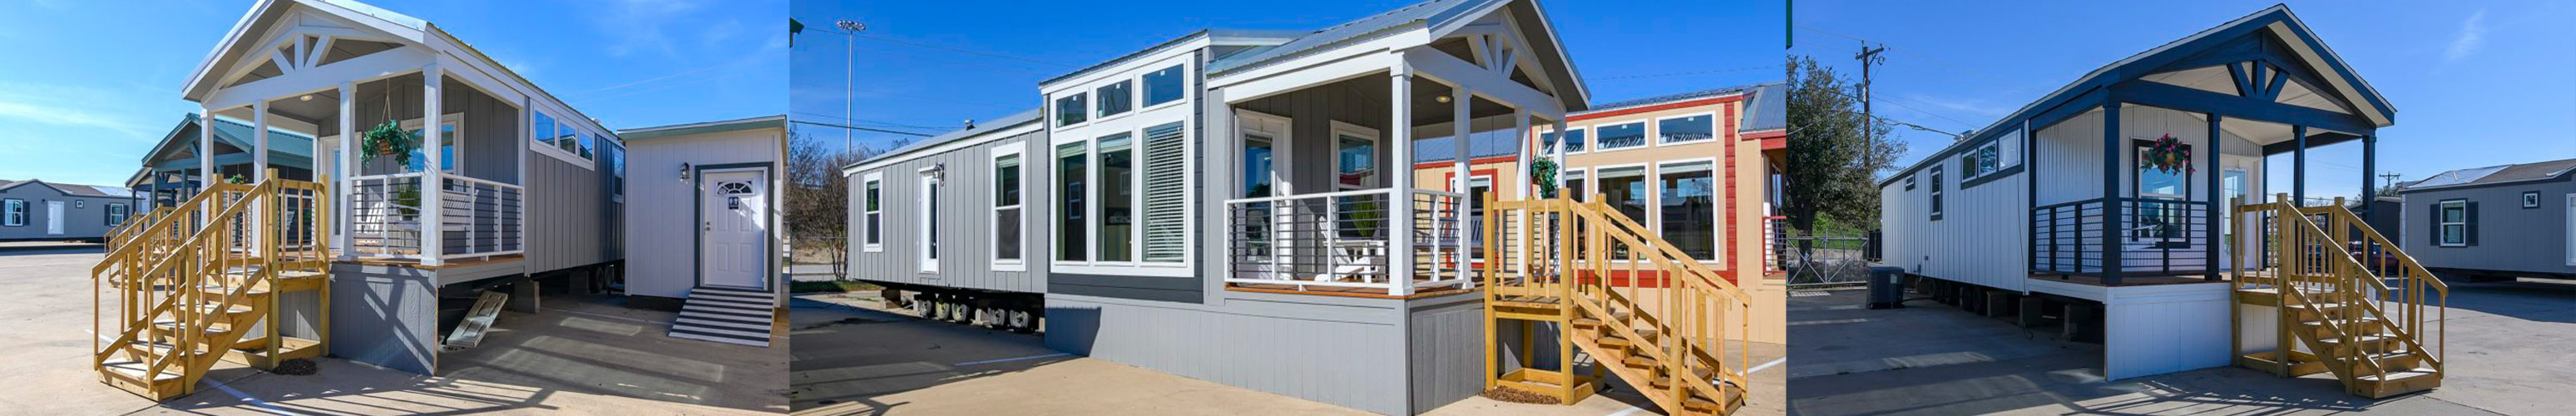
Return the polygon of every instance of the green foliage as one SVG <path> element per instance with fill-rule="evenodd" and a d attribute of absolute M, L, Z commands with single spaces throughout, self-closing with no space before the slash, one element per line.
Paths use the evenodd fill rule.
<path fill-rule="evenodd" d="M 882 288 L 876 285 L 852 281 L 795 281 L 790 284 L 791 293 L 824 293 L 863 292 L 881 290 Z"/>
<path fill-rule="evenodd" d="M 397 121 L 389 119 L 362 134 L 365 161 L 373 162 L 378 156 L 388 156 L 393 157 L 396 165 L 406 166 L 410 164 L 411 153 L 418 147 L 419 138 L 402 129 Z"/>
<path fill-rule="evenodd" d="M 1538 157 L 1530 165 L 1530 176 L 1540 193 L 1540 198 L 1557 198 L 1559 185 L 1558 174 L 1559 168 L 1552 159 L 1544 157 Z"/>
<path fill-rule="evenodd" d="M 1861 114 L 1855 97 L 1861 94 L 1831 69 L 1820 65 L 1811 57 L 1793 56 L 1786 103 L 1792 138 L 1787 143 L 1783 213 L 1795 228 L 1813 230 L 1818 222 L 1851 224 L 1863 229 L 1877 229 L 1879 209 L 1877 173 L 1891 169 L 1895 158 L 1906 150 L 1904 145 L 1888 139 L 1892 126 Z"/>

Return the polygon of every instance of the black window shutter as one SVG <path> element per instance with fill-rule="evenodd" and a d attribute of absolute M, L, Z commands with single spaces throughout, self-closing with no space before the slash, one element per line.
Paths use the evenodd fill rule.
<path fill-rule="evenodd" d="M 2427 235 L 2431 237 L 2428 241 L 2433 242 L 2435 246 L 2445 243 L 2442 231 L 2442 224 L 2445 220 L 2442 210 L 2442 204 L 2437 202 L 2428 206 L 2431 208 L 2427 223 L 2430 231 Z"/>
<path fill-rule="evenodd" d="M 2478 245 L 2479 239 L 2479 205 L 2477 201 L 2467 201 L 2465 209 L 2465 224 L 2466 232 L 2465 243 L 2469 246 L 2474 246 Z"/>

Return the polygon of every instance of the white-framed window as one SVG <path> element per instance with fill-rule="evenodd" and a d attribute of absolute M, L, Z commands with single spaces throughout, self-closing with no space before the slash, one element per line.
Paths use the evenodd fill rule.
<path fill-rule="evenodd" d="M 1587 170 L 1579 168 L 1568 169 L 1560 175 L 1562 182 L 1562 186 L 1560 190 L 1560 195 L 1565 196 L 1575 201 L 1585 201 L 1589 199 L 1587 176 Z"/>
<path fill-rule="evenodd" d="M 529 128 L 531 141 L 544 145 L 539 147 L 552 147 L 556 139 L 556 134 L 559 130 L 558 124 L 555 118 L 542 110 L 530 109 L 530 124 Z"/>
<path fill-rule="evenodd" d="M 920 193 L 918 209 L 923 218 L 917 238 L 919 255 L 919 270 L 924 273 L 935 273 L 939 271 L 939 243 L 938 238 L 940 221 L 938 204 L 941 181 L 939 167 L 924 167 L 917 171 L 919 176 L 917 189 Z"/>
<path fill-rule="evenodd" d="M 882 186 L 881 172 L 868 172 L 863 177 L 862 204 L 863 252 L 882 252 L 882 221 L 883 217 L 881 208 Z"/>
<path fill-rule="evenodd" d="M 1916 189 L 1917 185 L 1916 177 L 1912 176 L 1905 177 L 1903 182 L 1905 190 L 1910 191 Z"/>
<path fill-rule="evenodd" d="M 1057 202 L 1054 229 L 1056 253 L 1055 260 L 1067 262 L 1085 262 L 1090 261 L 1089 226 L 1091 215 L 1089 200 L 1090 194 L 1090 155 L 1087 142 L 1072 142 L 1056 146 L 1055 173 L 1058 183 L 1054 195 Z"/>
<path fill-rule="evenodd" d="M 2469 245 L 2470 209 L 2470 203 L 2465 200 L 2447 200 L 2437 203 L 2437 216 L 2438 244 L 2445 247 L 2463 247 Z"/>
<path fill-rule="evenodd" d="M 1011 143 L 990 148 L 993 164 L 992 227 L 994 235 L 991 239 L 994 269 L 1002 271 L 1025 271 L 1025 248 L 1023 226 L 1025 222 L 1023 192 L 1024 185 L 1022 143 Z"/>
<path fill-rule="evenodd" d="M 1123 263 L 1135 260 L 1137 222 L 1136 213 L 1137 188 L 1136 177 L 1136 156 L 1133 133 L 1119 132 L 1097 138 L 1094 143 L 1097 157 L 1095 207 L 1095 220 L 1091 227 L 1095 235 L 1094 259 L 1098 262 Z"/>
<path fill-rule="evenodd" d="M 529 114 L 528 134 L 532 142 L 530 150 L 547 155 L 585 169 L 595 169 L 591 163 L 582 163 L 596 157 L 596 155 L 586 153 L 584 149 L 591 145 L 583 143 L 585 134 L 573 119 L 555 116 L 555 112 L 531 108 Z M 446 116 L 451 119 L 462 117 L 459 115 Z"/>
<path fill-rule="evenodd" d="M 1604 151 L 1644 147 L 1647 143 L 1646 137 L 1645 120 L 1625 123 L 1593 126 L 1597 142 L 1597 150 Z"/>
<path fill-rule="evenodd" d="M 1142 260 L 1148 263 L 1182 264 L 1187 260 L 1189 241 L 1189 195 L 1188 146 L 1184 122 L 1175 121 L 1146 127 L 1141 131 L 1143 160 L 1140 177 L 1142 229 L 1143 237 L 1140 241 Z"/>
<path fill-rule="evenodd" d="M 1150 107 L 1169 102 L 1178 101 L 1185 97 L 1187 88 L 1183 65 L 1173 65 L 1167 68 L 1148 73 L 1141 77 L 1142 94 L 1144 107 Z"/>
<path fill-rule="evenodd" d="M 28 210 L 27 201 L 20 199 L 6 199 L 0 201 L 0 226 L 8 226 L 12 227 L 25 226 L 28 220 Z"/>
<path fill-rule="evenodd" d="M 1335 191 L 1368 189 L 1381 186 L 1383 164 L 1378 154 L 1379 136 L 1375 129 L 1338 122 L 1333 122 L 1335 181 Z"/>
<path fill-rule="evenodd" d="M 1085 93 L 1077 92 L 1069 95 L 1057 98 L 1054 103 L 1055 118 L 1057 127 L 1063 127 L 1081 124 L 1088 120 L 1088 113 L 1089 109 Z"/>
<path fill-rule="evenodd" d="M 1098 87 L 1095 92 L 1098 102 L 1095 107 L 1097 112 L 1096 118 L 1106 118 L 1125 113 L 1133 109 L 1133 102 L 1134 98 L 1132 81 L 1123 80 Z"/>
<path fill-rule="evenodd" d="M 1962 152 L 1960 159 L 1962 170 L 1960 176 L 1963 182 L 1987 175 L 1999 170 L 2002 164 L 1999 144 L 2003 140 L 1997 140 L 1988 142 L 1968 151 Z"/>
<path fill-rule="evenodd" d="M 1701 114 L 1656 118 L 1658 143 L 1663 144 L 1687 143 L 1713 140 L 1718 137 L 1717 133 L 1715 112 Z"/>
<path fill-rule="evenodd" d="M 2540 207 L 2540 193 L 2536 191 L 2526 191 L 2521 194 L 2523 199 L 2522 208 L 2531 209 Z"/>
<path fill-rule="evenodd" d="M 1656 168 L 1658 194 L 1659 227 L 1662 237 L 1685 254 L 1701 261 L 1721 261 L 1719 246 L 1719 197 L 1717 193 L 1715 159 L 1708 160 L 1663 163 Z"/>
<path fill-rule="evenodd" d="M 465 141 L 457 134 L 467 126 L 464 113 L 449 113 L 441 117 L 441 127 L 438 141 L 443 143 L 439 162 L 442 171 L 449 173 L 459 173 L 461 168 L 457 161 L 465 150 Z M 407 170 L 413 172 L 425 172 L 427 168 L 426 146 L 415 146 Z M 401 127 L 416 137 L 422 137 L 422 119 L 409 119 L 401 123 Z"/>
<path fill-rule="evenodd" d="M 1936 165 L 1929 171 L 1930 188 L 1929 192 L 1930 196 L 1930 219 L 1936 221 L 1942 219 L 1944 200 L 1944 193 L 1942 183 L 1942 174 L 1943 166 Z"/>
<path fill-rule="evenodd" d="M 106 214 L 106 225 L 113 227 L 120 225 L 126 221 L 130 215 L 130 211 L 128 205 L 123 203 L 108 203 L 105 208 Z"/>

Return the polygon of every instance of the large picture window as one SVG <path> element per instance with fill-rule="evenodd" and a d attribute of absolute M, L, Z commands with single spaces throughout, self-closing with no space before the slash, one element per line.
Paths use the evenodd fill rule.
<path fill-rule="evenodd" d="M 2189 244 L 2183 226 L 2188 223 L 2189 210 L 2183 204 L 2189 198 L 2191 172 L 2187 170 L 2168 171 L 2152 168 L 2147 160 L 2150 148 L 2142 143 L 2134 149 L 2138 159 L 2135 164 L 2137 173 L 2134 192 L 2141 200 L 2135 208 L 2136 224 L 2131 238 L 2138 239 L 2164 240 L 2174 244 Z"/>
<path fill-rule="evenodd" d="M 1186 260 L 1188 243 L 1188 193 L 1187 147 L 1184 124 L 1179 121 L 1145 128 L 1143 132 L 1141 177 L 1142 259 L 1147 262 L 1180 263 Z"/>
<path fill-rule="evenodd" d="M 1600 188 L 1601 202 L 1608 205 L 1631 221 L 1641 225 L 1650 225 L 1652 220 L 1648 217 L 1648 200 L 1651 196 L 1648 189 L 1649 184 L 1646 175 L 1646 168 L 1641 166 L 1605 168 L 1596 170 L 1598 177 L 1594 180 Z M 1629 247 L 1612 242 L 1613 248 L 1610 254 L 1616 257 L 1624 258 L 1629 255 Z"/>
<path fill-rule="evenodd" d="M 1640 121 L 1630 123 L 1598 126 L 1593 129 L 1597 134 L 1598 144 L 1598 150 L 1612 150 L 1641 147 L 1646 144 L 1645 122 Z"/>
<path fill-rule="evenodd" d="M 1134 174 L 1135 156 L 1132 136 L 1128 133 L 1119 133 L 1099 138 L 1096 145 L 1099 156 L 1099 215 L 1097 252 L 1099 262 L 1124 262 L 1134 260 L 1135 223 L 1134 219 L 1135 195 Z"/>
<path fill-rule="evenodd" d="M 1683 143 L 1711 140 L 1717 138 L 1714 114 L 1702 114 L 1698 115 L 1660 119 L 1656 122 L 1658 130 L 1659 142 L 1664 144 Z"/>
<path fill-rule="evenodd" d="M 881 195 L 881 177 L 879 173 L 869 173 L 864 177 L 862 222 L 864 232 L 863 249 L 869 252 L 875 252 L 882 251 L 881 230 L 882 226 Z"/>
<path fill-rule="evenodd" d="M 1012 144 L 994 158 L 993 179 L 993 251 L 996 264 L 1017 265 L 1024 261 L 1021 225 L 1023 216 L 1021 158 L 1017 144 Z"/>
<path fill-rule="evenodd" d="M 1149 73 L 1142 77 L 1143 85 L 1143 105 L 1148 107 L 1163 103 L 1179 100 L 1184 97 L 1186 85 L 1181 65 L 1175 65 L 1170 67 Z"/>
<path fill-rule="evenodd" d="M 1066 261 L 1085 261 L 1089 260 L 1087 219 L 1091 217 L 1085 202 L 1088 194 L 1089 155 L 1086 143 L 1077 142 L 1064 144 L 1057 147 L 1056 177 L 1059 183 L 1055 195 L 1058 205 L 1056 212 L 1056 259 Z"/>
<path fill-rule="evenodd" d="M 1685 254 L 1699 260 L 1710 261 L 1718 260 L 1717 211 L 1713 162 L 1667 164 L 1659 167 L 1661 233 L 1664 238 Z"/>

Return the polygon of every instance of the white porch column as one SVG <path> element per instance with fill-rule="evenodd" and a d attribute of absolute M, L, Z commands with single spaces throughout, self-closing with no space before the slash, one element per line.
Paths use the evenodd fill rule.
<path fill-rule="evenodd" d="M 268 180 L 267 172 L 269 168 L 270 138 L 269 129 L 271 128 L 268 122 L 269 114 L 268 100 L 263 99 L 252 104 L 254 145 L 250 152 L 252 156 L 251 178 L 253 183 Z"/>
<path fill-rule="evenodd" d="M 1549 151 L 1548 155 L 1558 171 L 1560 191 L 1560 196 L 1573 197 L 1582 197 L 1578 195 L 1564 195 L 1571 190 L 1562 189 L 1562 171 L 1567 168 L 1565 157 L 1571 145 L 1571 137 L 1567 133 L 1568 126 L 1567 119 L 1571 115 L 1562 115 L 1553 120 L 1553 131 L 1559 135 L 1557 145 Z"/>
<path fill-rule="evenodd" d="M 355 84 L 350 82 L 343 82 L 339 89 L 339 112 L 337 127 L 339 140 L 336 170 L 329 185 L 334 194 L 334 225 L 327 228 L 338 233 L 335 239 L 337 257 L 342 260 L 349 260 L 354 258 L 350 250 L 353 246 L 353 234 L 349 231 L 354 219 L 348 179 L 355 171 L 357 152 L 355 137 Z M 316 160 L 325 155 L 317 151 L 315 155 Z"/>
<path fill-rule="evenodd" d="M 1389 178 L 1392 192 L 1388 197 L 1390 232 L 1387 236 L 1389 249 L 1384 255 L 1389 268 L 1389 295 L 1404 296 L 1412 293 L 1413 262 L 1412 257 L 1413 221 L 1411 197 L 1414 187 L 1414 179 L 1411 169 L 1412 151 L 1410 106 L 1412 70 L 1410 65 L 1399 61 L 1391 70 L 1391 114 L 1388 137 L 1392 160 L 1382 166 L 1402 166 L 1406 169 L 1387 169 L 1383 174 Z"/>
<path fill-rule="evenodd" d="M 1464 248 L 1469 231 L 1464 229 L 1468 216 L 1468 206 L 1473 204 L 1466 199 L 1474 197 L 1470 187 L 1472 174 L 1470 137 L 1473 131 L 1471 107 L 1472 93 L 1463 83 L 1452 86 L 1453 122 L 1453 146 L 1455 150 L 1450 190 L 1468 197 L 1462 197 L 1452 209 L 1457 221 L 1453 226 L 1459 228 L 1458 237 L 1453 245 L 1451 256 L 1457 263 L 1457 270 L 1463 278 L 1467 259 Z M 1440 230 L 1439 224 L 1434 222 L 1435 237 Z M 1439 280 L 1438 269 L 1434 269 L 1433 280 Z M 1471 280 L 1468 287 L 1474 287 Z"/>
<path fill-rule="evenodd" d="M 1533 162 L 1528 147 L 1532 143 L 1531 138 L 1535 137 L 1530 130 L 1529 115 L 1527 111 L 1516 106 L 1513 113 L 1515 123 L 1513 132 L 1514 137 L 1521 138 L 1523 146 L 1517 149 L 1514 160 L 1514 164 L 1520 184 L 1514 187 L 1515 199 L 1526 200 L 1531 196 L 1536 177 L 1530 174 L 1530 167 Z"/>
<path fill-rule="evenodd" d="M 206 189 L 213 181 L 215 169 L 213 158 L 213 145 L 216 120 L 214 109 L 201 107 L 200 134 L 197 154 L 200 161 L 200 167 L 194 189 L 199 193 Z M 174 193 L 174 206 L 179 203 L 194 195 L 178 195 Z M 182 182 L 186 180 L 183 175 Z"/>
<path fill-rule="evenodd" d="M 423 205 L 420 220 L 422 232 L 420 247 L 423 258 L 421 264 L 427 266 L 443 266 L 444 196 L 442 158 L 443 144 L 440 139 L 443 111 L 441 107 L 443 71 L 435 64 L 424 66 L 422 73 L 423 85 L 423 116 L 421 144 L 425 159 L 419 194 Z"/>

